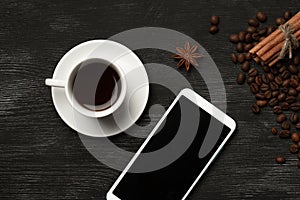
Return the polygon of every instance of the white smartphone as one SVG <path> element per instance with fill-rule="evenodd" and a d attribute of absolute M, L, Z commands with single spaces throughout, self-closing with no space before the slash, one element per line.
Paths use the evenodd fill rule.
<path fill-rule="evenodd" d="M 208 167 L 215 158 L 232 134 L 236 127 L 235 121 L 192 90 L 190 89 L 183 89 L 175 99 L 143 144 L 116 181 L 107 194 L 107 200 L 151 200 L 155 199 L 162 200 L 178 200 L 185 199 L 199 180 Z"/>

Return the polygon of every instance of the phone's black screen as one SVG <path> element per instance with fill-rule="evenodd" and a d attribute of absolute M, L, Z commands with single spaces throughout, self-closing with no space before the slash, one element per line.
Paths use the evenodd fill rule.
<path fill-rule="evenodd" d="M 164 121 L 138 157 L 112 193 L 122 200 L 178 200 L 182 199 L 195 180 L 223 141 L 230 132 L 229 128 L 182 95 L 179 99 Z"/>

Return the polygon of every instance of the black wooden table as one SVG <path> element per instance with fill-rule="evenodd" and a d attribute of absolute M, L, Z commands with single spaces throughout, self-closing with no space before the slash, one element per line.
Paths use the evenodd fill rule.
<path fill-rule="evenodd" d="M 84 41 L 101 38 L 107 38 L 122 31 L 139 27 L 163 27 L 176 30 L 192 37 L 204 47 L 213 58 L 222 75 L 227 92 L 228 114 L 237 121 L 238 127 L 232 139 L 196 187 L 189 199 L 300 199 L 300 170 L 295 166 L 296 157 L 288 153 L 289 140 L 283 141 L 270 134 L 270 129 L 274 124 L 274 115 L 270 109 L 265 109 L 262 114 L 257 116 L 250 112 L 249 107 L 254 100 L 247 85 L 239 86 L 234 82 L 239 69 L 231 63 L 229 56 L 233 48 L 228 41 L 228 35 L 241 30 L 246 27 L 247 18 L 255 16 L 256 11 L 263 10 L 268 14 L 268 20 L 272 21 L 288 8 L 295 12 L 300 9 L 300 2 L 295 0 L 268 1 L 233 1 L 229 0 L 211 1 L 206 0 L 182 1 L 161 0 L 157 1 L 105 1 L 101 0 L 73 1 L 17 1 L 1 0 L 0 6 L 0 199 L 105 199 L 105 194 L 121 172 L 110 168 L 98 161 L 86 150 L 77 133 L 64 124 L 56 112 L 52 102 L 50 89 L 44 85 L 44 79 L 51 76 L 58 61 L 70 48 Z M 147 111 L 153 102 L 157 102 L 167 107 L 175 96 L 161 87 L 150 85 L 150 98 L 145 113 L 141 116 L 147 118 Z M 169 58 L 169 53 L 152 50 L 135 52 L 145 62 L 164 63 L 175 68 L 176 62 Z M 197 92 L 209 100 L 208 92 L 199 75 L 192 69 L 189 73 L 179 70 L 189 81 Z M 124 134 L 120 134 L 110 139 L 124 149 L 136 151 L 142 140 L 134 141 Z M 221 16 L 220 32 L 214 36 L 208 33 L 208 17 L 213 14 Z M 274 159 L 279 153 L 287 157 L 287 163 L 283 165 L 275 164 Z M 151 123 L 155 123 L 159 117 L 155 117 Z M 141 120 L 141 124 L 149 122 Z"/>

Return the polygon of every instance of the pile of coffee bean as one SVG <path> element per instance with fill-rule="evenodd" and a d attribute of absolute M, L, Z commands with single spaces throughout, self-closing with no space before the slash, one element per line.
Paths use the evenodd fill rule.
<path fill-rule="evenodd" d="M 219 30 L 218 26 L 219 24 L 219 20 L 220 22 L 219 16 L 214 15 L 210 17 L 210 23 L 209 32 L 212 34 L 216 34 Z"/>
<path fill-rule="evenodd" d="M 244 84 L 246 81 L 249 86 L 250 91 L 255 97 L 255 102 L 250 108 L 253 113 L 257 114 L 261 112 L 262 108 L 267 106 L 270 107 L 277 116 L 276 119 L 278 126 L 274 126 L 271 130 L 272 134 L 276 135 L 278 134 L 280 138 L 287 138 L 291 139 L 289 150 L 292 154 L 298 154 L 298 167 L 300 167 L 300 134 L 296 131 L 300 130 L 300 123 L 298 113 L 300 109 L 300 74 L 298 69 L 300 62 L 300 58 L 294 51 L 294 55 L 293 59 L 285 59 L 277 63 L 272 68 L 262 63 L 257 63 L 253 61 L 249 51 L 252 48 L 275 30 L 280 25 L 289 20 L 292 16 L 291 11 L 286 11 L 283 15 L 275 20 L 275 25 L 266 25 L 263 23 L 267 21 L 267 15 L 263 12 L 259 12 L 256 14 L 256 18 L 250 18 L 248 21 L 248 26 L 245 31 L 230 35 L 229 40 L 235 44 L 235 50 L 231 55 L 232 62 L 240 66 L 241 71 L 237 76 L 236 80 L 238 84 Z M 275 160 L 277 163 L 282 164 L 286 162 L 285 158 L 279 155 Z"/>

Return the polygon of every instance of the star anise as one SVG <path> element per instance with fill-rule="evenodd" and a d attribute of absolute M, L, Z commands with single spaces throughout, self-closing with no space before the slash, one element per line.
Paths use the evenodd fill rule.
<path fill-rule="evenodd" d="M 184 64 L 187 71 L 189 71 L 190 67 L 190 63 L 191 64 L 194 66 L 199 66 L 199 65 L 196 59 L 204 56 L 196 52 L 197 48 L 198 50 L 198 45 L 193 45 L 191 49 L 189 42 L 186 42 L 185 45 L 184 49 L 179 47 L 176 47 L 178 54 L 174 55 L 174 58 L 179 59 L 180 59 L 177 65 L 177 67 L 181 67 Z"/>

